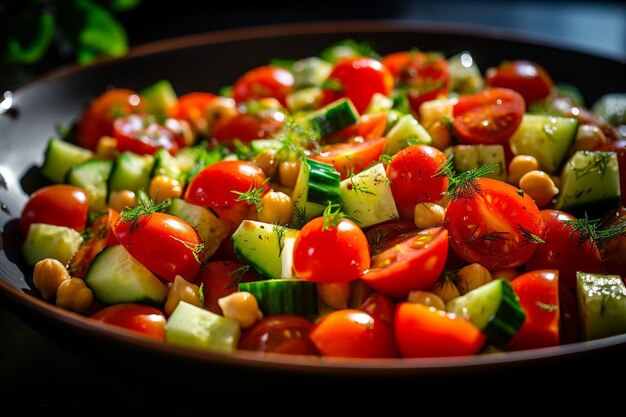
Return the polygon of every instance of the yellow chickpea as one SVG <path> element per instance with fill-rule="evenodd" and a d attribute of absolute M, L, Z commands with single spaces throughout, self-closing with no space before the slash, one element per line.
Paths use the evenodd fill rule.
<path fill-rule="evenodd" d="M 586 150 L 591 151 L 596 150 L 600 146 L 608 142 L 605 134 L 599 127 L 591 125 L 581 125 L 578 129 L 576 137 L 571 149 L 571 153 L 581 150 Z"/>
<path fill-rule="evenodd" d="M 428 306 L 434 307 L 440 310 L 445 310 L 445 304 L 441 297 L 431 292 L 426 291 L 422 291 L 416 290 L 409 293 L 407 301 L 412 303 L 421 304 Z"/>
<path fill-rule="evenodd" d="M 543 207 L 550 203 L 553 197 L 558 194 L 559 190 L 555 185 L 551 177 L 543 171 L 534 170 L 534 171 L 529 172 L 522 177 L 519 182 L 519 187 L 534 200 L 538 207 Z"/>
<path fill-rule="evenodd" d="M 279 168 L 279 180 L 282 185 L 290 188 L 294 187 L 297 181 L 299 173 L 300 167 L 300 160 L 294 160 L 292 161 L 285 161 L 280 163 Z"/>
<path fill-rule="evenodd" d="M 85 311 L 93 304 L 93 294 L 91 289 L 87 287 L 87 286 L 83 280 L 79 278 L 71 278 L 62 282 L 57 291 L 56 298 L 56 305 L 68 310 L 81 313 Z"/>
<path fill-rule="evenodd" d="M 258 220 L 263 222 L 284 225 L 290 222 L 293 212 L 293 202 L 290 196 L 282 192 L 270 191 L 265 194 L 261 200 L 261 210 L 257 215 Z"/>
<path fill-rule="evenodd" d="M 433 227 L 442 226 L 444 221 L 445 213 L 445 209 L 439 204 L 426 202 L 428 203 L 418 203 L 414 209 L 414 222 L 417 227 L 423 229 Z"/>
<path fill-rule="evenodd" d="M 263 314 L 259 308 L 256 298 L 253 294 L 246 292 L 236 292 L 218 299 L 218 304 L 222 310 L 224 317 L 230 318 L 236 320 L 242 328 L 246 328 L 252 325 L 255 321 L 263 318 Z"/>
<path fill-rule="evenodd" d="M 166 314 L 170 315 L 178 305 L 181 300 L 198 307 L 203 307 L 200 297 L 200 289 L 198 286 L 188 282 L 181 275 L 176 275 L 175 280 L 171 283 L 166 301 L 164 306 L 164 310 Z"/>
<path fill-rule="evenodd" d="M 226 121 L 237 116 L 238 112 L 236 103 L 233 99 L 224 97 L 217 97 L 207 106 L 206 113 L 206 128 L 209 135 L 212 133 L 214 126 L 218 123 Z"/>
<path fill-rule="evenodd" d="M 509 175 L 508 179 L 509 183 L 514 185 L 518 185 L 521 178 L 525 174 L 531 171 L 540 169 L 540 165 L 538 161 L 535 157 L 527 155 L 516 155 L 511 161 L 509 165 Z"/>
<path fill-rule="evenodd" d="M 261 152 L 254 156 L 251 161 L 262 169 L 266 177 L 271 177 L 275 175 L 278 169 L 278 161 L 274 151 L 266 150 L 268 151 Z"/>
<path fill-rule="evenodd" d="M 343 309 L 347 308 L 351 297 L 351 286 L 350 282 L 345 282 L 341 283 L 317 283 L 317 292 L 320 299 L 324 304 L 333 309 Z"/>
<path fill-rule="evenodd" d="M 127 190 L 123 190 L 119 191 L 114 191 L 110 192 L 109 197 L 109 206 L 113 209 L 119 212 L 137 206 L 137 199 L 136 195 L 133 191 Z"/>
<path fill-rule="evenodd" d="M 97 157 L 105 159 L 115 159 L 118 153 L 117 148 L 117 139 L 109 136 L 103 136 L 98 140 L 96 148 L 96 153 Z"/>
<path fill-rule="evenodd" d="M 456 285 L 461 295 L 473 290 L 493 280 L 493 278 L 489 270 L 480 264 L 476 263 L 467 265 L 460 269 L 457 274 L 458 278 Z"/>
<path fill-rule="evenodd" d="M 459 290 L 453 281 L 449 277 L 444 277 L 437 282 L 429 291 L 440 297 L 446 304 L 453 299 L 460 296 Z"/>
<path fill-rule="evenodd" d="M 60 285 L 65 281 L 70 279 L 70 275 L 64 265 L 58 260 L 50 258 L 46 258 L 36 263 L 34 268 L 33 279 L 35 287 L 40 293 L 43 299 L 48 300 L 54 298 Z"/>
<path fill-rule="evenodd" d="M 451 145 L 451 134 L 447 124 L 440 120 L 437 120 L 430 125 L 427 130 L 430 135 L 432 139 L 431 147 L 432 146 L 442 151 Z"/>
<path fill-rule="evenodd" d="M 170 198 L 174 198 L 182 196 L 183 188 L 181 183 L 177 180 L 164 175 L 156 175 L 150 182 L 148 196 L 157 203 L 164 201 Z"/>

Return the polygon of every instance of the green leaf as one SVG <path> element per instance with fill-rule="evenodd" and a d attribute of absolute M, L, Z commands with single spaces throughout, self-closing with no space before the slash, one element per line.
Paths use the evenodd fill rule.
<path fill-rule="evenodd" d="M 119 57 L 125 55 L 128 51 L 128 42 L 126 32 L 122 25 L 104 8 L 88 0 L 78 0 L 76 3 L 77 10 L 82 16 L 82 20 L 83 24 L 77 35 L 75 41 L 77 53 L 77 59 L 80 64 L 87 64 L 101 57 Z"/>
<path fill-rule="evenodd" d="M 48 49 L 54 37 L 55 25 L 54 15 L 48 11 L 43 11 L 39 14 L 35 14 L 31 11 L 24 16 L 21 23 L 26 26 L 20 29 L 27 31 L 32 31 L 29 36 L 18 36 L 10 38 L 7 45 L 7 62 L 11 64 L 32 64 L 40 60 L 44 55 Z"/>

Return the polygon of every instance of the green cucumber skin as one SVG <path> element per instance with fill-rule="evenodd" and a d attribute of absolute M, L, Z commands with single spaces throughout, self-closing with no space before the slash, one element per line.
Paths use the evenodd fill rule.
<path fill-rule="evenodd" d="M 270 280 L 240 283 L 238 287 L 238 291 L 244 291 L 253 294 L 257 300 L 259 307 L 264 315 L 289 314 L 309 316 L 314 316 L 318 314 L 318 305 L 316 284 L 314 283 L 297 279 L 272 279 Z"/>
<path fill-rule="evenodd" d="M 500 306 L 497 312 L 493 318 L 483 330 L 486 335 L 488 340 L 496 347 L 505 347 L 508 342 L 517 332 L 521 327 L 526 319 L 526 315 L 521 307 L 517 295 L 508 281 L 503 281 L 502 288 L 503 294 Z"/>
<path fill-rule="evenodd" d="M 115 191 L 129 190 L 135 192 L 141 189 L 147 190 L 150 182 L 150 174 L 152 171 L 154 161 L 152 161 L 143 156 L 127 151 L 122 154 L 114 164 L 109 177 L 108 184 L 108 192 Z"/>
<path fill-rule="evenodd" d="M 55 183 L 62 183 L 66 177 L 68 172 L 73 165 L 85 162 L 93 157 L 93 152 L 70 143 L 57 139 L 52 139 L 48 142 L 43 163 L 41 167 L 41 172 L 46 178 Z"/>
<path fill-rule="evenodd" d="M 340 175 L 332 165 L 327 164 L 307 158 L 306 162 L 310 168 L 308 196 L 307 197 L 308 202 L 319 204 L 325 206 L 330 203 L 335 204 L 340 204 L 341 200 L 340 187 Z"/>
<path fill-rule="evenodd" d="M 358 120 L 358 114 L 351 102 L 346 99 L 342 99 L 330 104 L 312 114 L 310 121 L 313 127 L 319 132 L 322 137 L 327 136 L 344 128 L 354 123 Z"/>

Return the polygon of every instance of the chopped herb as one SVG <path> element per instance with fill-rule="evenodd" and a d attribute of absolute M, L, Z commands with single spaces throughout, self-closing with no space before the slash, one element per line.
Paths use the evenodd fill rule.
<path fill-rule="evenodd" d="M 453 200 L 464 199 L 470 199 L 480 192 L 480 186 L 475 181 L 493 172 L 499 164 L 491 163 L 455 175 L 452 163 L 453 159 L 450 158 L 440 167 L 433 177 L 442 176 L 446 175 L 449 179 L 448 189 L 445 194 Z"/>
<path fill-rule="evenodd" d="M 580 245 L 587 241 L 598 248 L 603 247 L 608 241 L 617 236 L 626 233 L 626 222 L 619 222 L 615 225 L 604 228 L 603 229 L 599 228 L 601 219 L 589 220 L 587 212 L 585 212 L 584 218 L 572 220 L 563 220 L 563 222 L 571 227 L 573 233 L 579 233 L 579 239 Z"/>
<path fill-rule="evenodd" d="M 150 215 L 155 213 L 164 211 L 171 203 L 171 199 L 164 200 L 163 202 L 156 204 L 142 188 L 138 192 L 138 206 L 124 210 L 120 214 L 120 218 L 123 223 L 131 222 L 130 232 L 133 232 L 138 226 L 138 220 L 142 217 Z"/>
<path fill-rule="evenodd" d="M 559 309 L 558 305 L 551 304 L 547 304 L 540 301 L 535 301 L 535 304 L 542 310 L 547 312 L 551 312 L 558 311 Z"/>
<path fill-rule="evenodd" d="M 350 181 L 347 187 L 349 191 L 350 190 L 356 192 L 354 193 L 359 193 L 367 195 L 376 195 L 376 194 L 368 189 L 368 188 L 360 178 L 355 176 L 352 172 L 350 176 Z"/>
<path fill-rule="evenodd" d="M 204 283 L 201 283 L 198 290 L 198 295 L 201 303 L 203 306 L 205 301 L 204 296 L 204 292 L 203 287 L 204 289 Z"/>
<path fill-rule="evenodd" d="M 518 227 L 522 234 L 522 237 L 523 245 L 530 244 L 538 244 L 545 243 L 545 241 L 538 236 L 533 233 L 522 225 L 518 224 Z"/>
<path fill-rule="evenodd" d="M 526 194 L 525 193 L 524 190 L 520 189 L 518 189 L 517 192 L 518 195 L 522 197 Z"/>
<path fill-rule="evenodd" d="M 255 204 L 257 212 L 261 212 L 262 208 L 261 201 L 263 197 L 263 193 L 265 190 L 265 186 L 269 179 L 268 177 L 260 186 L 256 187 L 252 183 L 246 192 L 242 192 L 234 190 L 231 190 L 231 192 L 238 195 L 235 201 L 238 202 L 245 201 L 249 205 Z"/>
<path fill-rule="evenodd" d="M 300 207 L 296 206 L 295 208 L 294 206 L 293 219 L 293 226 L 298 229 L 300 229 L 307 223 L 309 219 L 308 214 L 305 207 Z"/>
<path fill-rule="evenodd" d="M 614 154 L 610 152 L 594 152 L 593 157 L 594 158 L 590 158 L 588 163 L 585 167 L 581 168 L 576 168 L 571 165 L 571 162 L 569 162 L 575 174 L 576 179 L 579 179 L 587 175 L 590 175 L 595 173 L 602 178 L 603 178 L 611 158 Z"/>
<path fill-rule="evenodd" d="M 279 258 L 282 254 L 282 252 L 284 248 L 284 242 L 286 230 L 286 227 L 279 225 L 275 225 L 273 231 L 276 236 L 278 248 L 279 254 L 278 252 Z"/>
<path fill-rule="evenodd" d="M 333 78 L 329 78 L 321 83 L 320 86 L 323 89 L 333 91 L 340 92 L 344 90 L 344 87 L 342 83 L 337 80 Z"/>
<path fill-rule="evenodd" d="M 197 244 L 187 242 L 174 236 L 169 236 L 173 239 L 181 243 L 188 249 L 192 252 L 195 260 L 200 264 L 202 263 L 202 258 L 206 249 L 206 245 L 204 242 Z"/>
<path fill-rule="evenodd" d="M 231 283 L 225 288 L 229 289 L 229 290 L 234 288 L 238 286 L 241 281 L 246 273 L 250 270 L 250 266 L 248 265 L 244 265 L 228 274 L 232 279 Z"/>

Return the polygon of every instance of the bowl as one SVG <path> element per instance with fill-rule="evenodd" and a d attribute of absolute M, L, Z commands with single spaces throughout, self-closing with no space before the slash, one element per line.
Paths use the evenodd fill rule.
<path fill-rule="evenodd" d="M 16 224 L 29 193 L 43 184 L 38 169 L 41 164 L 47 140 L 54 134 L 58 124 L 72 125 L 89 101 L 110 86 L 139 89 L 161 79 L 170 79 L 178 94 L 194 91 L 217 91 L 222 86 L 230 84 L 248 69 L 266 63 L 271 59 L 294 59 L 315 55 L 331 43 L 348 38 L 368 42 L 380 53 L 413 48 L 441 52 L 448 57 L 463 51 L 470 51 L 482 71 L 503 61 L 520 58 L 536 61 L 545 67 L 555 80 L 577 86 L 590 104 L 604 94 L 624 90 L 624 62 L 564 48 L 558 45 L 497 30 L 403 21 L 349 22 L 324 22 L 238 29 L 203 34 L 163 41 L 137 47 L 126 57 L 85 67 L 68 66 L 18 88 L 14 93 L 12 109 L 0 116 L 0 221 L 3 226 L 0 259 L 0 298 L 9 309 L 37 330 L 71 348 L 90 346 L 89 354 L 103 351 L 118 358 L 131 358 L 145 362 L 161 361 L 189 365 L 189 369 L 251 370 L 319 375 L 417 376 L 474 373 L 532 366 L 626 353 L 626 334 L 597 340 L 541 349 L 456 358 L 362 360 L 262 354 L 255 352 L 240 351 L 230 354 L 197 350 L 151 341 L 120 329 L 100 325 L 80 315 L 63 310 L 36 297 L 31 277 L 20 258 L 21 238 Z"/>

